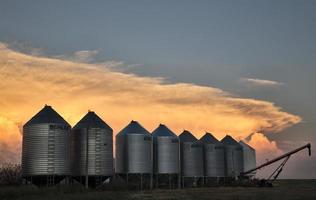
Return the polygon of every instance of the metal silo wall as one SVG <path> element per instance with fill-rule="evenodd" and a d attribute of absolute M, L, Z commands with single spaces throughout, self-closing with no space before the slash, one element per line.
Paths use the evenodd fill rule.
<path fill-rule="evenodd" d="M 126 147 L 126 136 L 122 135 L 117 135 L 116 138 L 116 143 L 115 160 L 115 173 L 121 174 L 123 173 L 127 173 L 127 164 Z"/>
<path fill-rule="evenodd" d="M 49 124 L 35 124 L 23 127 L 22 157 L 22 176 L 52 175 L 70 175 L 69 148 L 70 127 L 68 126 L 57 124 L 51 123 Z"/>
<path fill-rule="evenodd" d="M 155 155 L 154 159 L 155 167 L 155 173 L 164 174 L 175 174 L 179 173 L 179 139 L 175 137 L 170 137 L 166 136 L 168 137 L 157 137 L 155 138 L 154 149 Z"/>
<path fill-rule="evenodd" d="M 252 169 L 256 167 L 256 154 L 254 149 L 248 148 L 243 148 L 244 162 L 244 166 L 243 170 L 244 172 L 248 170 Z M 254 176 L 256 173 L 257 172 L 252 172 L 250 175 Z"/>
<path fill-rule="evenodd" d="M 242 147 L 241 147 L 234 145 L 225 145 L 225 156 L 226 176 L 229 177 L 234 177 L 239 176 L 239 175 L 243 170 L 243 154 Z"/>
<path fill-rule="evenodd" d="M 141 134 L 130 134 L 126 136 L 126 142 L 127 142 L 126 146 L 127 150 L 126 149 L 127 155 L 127 172 L 130 173 L 152 173 L 152 137 L 147 135 Z"/>
<path fill-rule="evenodd" d="M 181 170 L 182 176 L 187 177 L 200 177 L 204 176 L 203 161 L 203 145 L 199 143 L 185 142 L 181 144 Z"/>
<path fill-rule="evenodd" d="M 86 145 L 87 130 L 88 132 L 88 168 L 88 175 L 99 176 L 113 176 L 113 141 L 112 137 L 113 133 L 109 130 L 100 128 L 83 128 L 81 129 L 73 129 L 71 136 L 71 150 L 72 170 L 72 174 L 76 176 L 84 176 L 86 173 Z"/>
<path fill-rule="evenodd" d="M 204 162 L 205 176 L 208 177 L 225 177 L 225 153 L 224 148 L 222 145 L 218 144 L 204 144 Z"/>

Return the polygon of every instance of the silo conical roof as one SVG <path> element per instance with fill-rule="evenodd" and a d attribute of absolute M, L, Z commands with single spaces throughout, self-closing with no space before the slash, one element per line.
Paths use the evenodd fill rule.
<path fill-rule="evenodd" d="M 229 135 L 227 135 L 221 140 L 221 144 L 222 143 L 225 145 L 229 145 L 242 146 L 240 144 Z"/>
<path fill-rule="evenodd" d="M 91 111 L 90 111 L 72 128 L 76 129 L 85 128 L 100 128 L 107 129 L 112 131 L 112 128 L 103 121 L 95 112 Z"/>
<path fill-rule="evenodd" d="M 216 144 L 221 143 L 210 133 L 206 132 L 204 136 L 201 138 L 200 137 L 200 141 L 206 144 Z"/>
<path fill-rule="evenodd" d="M 251 148 L 249 149 L 255 150 L 255 149 L 243 141 L 240 141 L 239 144 L 244 147 L 247 148 Z"/>
<path fill-rule="evenodd" d="M 68 122 L 63 119 L 51 106 L 45 105 L 45 107 L 41 110 L 27 122 L 24 126 L 28 126 L 36 124 L 51 123 L 63 124 L 69 126 L 70 126 Z"/>
<path fill-rule="evenodd" d="M 197 141 L 196 137 L 193 136 L 193 134 L 186 130 L 184 130 L 179 136 L 180 141 L 183 142 L 195 142 Z"/>
<path fill-rule="evenodd" d="M 134 121 L 132 120 L 129 124 L 118 133 L 118 135 L 122 135 L 135 134 L 149 134 L 150 136 L 150 133 L 136 121 Z"/>
<path fill-rule="evenodd" d="M 172 137 L 177 137 L 175 133 L 171 131 L 168 127 L 162 124 L 161 124 L 152 132 L 152 136 L 155 137 L 160 137 L 162 136 L 169 137 L 167 136 Z"/>

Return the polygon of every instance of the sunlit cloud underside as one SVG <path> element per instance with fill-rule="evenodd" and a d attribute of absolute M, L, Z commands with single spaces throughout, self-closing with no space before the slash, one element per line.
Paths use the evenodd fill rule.
<path fill-rule="evenodd" d="M 250 144 L 257 145 L 259 150 L 266 149 L 261 144 L 268 144 L 269 148 L 277 145 L 267 140 L 265 136 L 260 133 L 271 134 L 276 133 L 301 121 L 300 117 L 283 111 L 271 102 L 238 97 L 217 88 L 201 86 L 183 83 L 168 83 L 162 78 L 151 78 L 116 71 L 105 64 L 89 64 L 78 61 L 23 54 L 9 48 L 4 44 L 0 44 L 0 152 L 0 161 L 20 162 L 21 126 L 46 104 L 52 105 L 72 126 L 89 110 L 93 110 L 114 129 L 115 134 L 132 120 L 137 120 L 151 132 L 160 123 L 164 123 L 178 134 L 184 129 L 190 130 L 198 139 L 207 131 L 211 132 L 219 139 L 229 134 L 238 139 L 244 139 L 252 133 L 261 132 L 253 135 Z M 261 139 L 265 143 L 260 143 Z"/>

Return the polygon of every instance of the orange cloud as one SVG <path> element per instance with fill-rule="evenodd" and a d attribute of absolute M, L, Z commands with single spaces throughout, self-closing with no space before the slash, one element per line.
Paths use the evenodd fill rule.
<path fill-rule="evenodd" d="M 275 141 L 270 141 L 264 134 L 260 133 L 255 133 L 251 135 L 250 139 L 247 143 L 251 146 L 256 148 L 257 154 L 256 152 L 257 160 L 260 161 L 266 161 L 266 159 L 270 159 L 281 155 L 282 153 L 283 155 L 283 151 L 279 149 Z M 257 164 L 261 164 L 263 163 L 259 163 Z"/>
<path fill-rule="evenodd" d="M 20 125 L 4 117 L 0 116 L 0 164 L 4 161 L 8 162 L 12 162 L 14 163 L 18 161 L 19 161 L 19 156 L 18 152 L 22 151 L 21 150 L 21 142 L 20 131 L 19 129 Z"/>
<path fill-rule="evenodd" d="M 218 88 L 206 87 L 184 83 L 170 84 L 162 78 L 155 78 L 143 77 L 133 74 L 129 74 L 115 71 L 105 63 L 101 64 L 90 64 L 53 58 L 42 57 L 20 53 L 10 49 L 5 45 L 0 43 L 0 119 L 4 119 L 13 124 L 14 129 L 8 129 L 9 125 L 5 123 L 1 124 L 0 142 L 7 144 L 17 144 L 20 146 L 21 135 L 18 131 L 20 125 L 24 123 L 46 104 L 50 104 L 68 121 L 73 125 L 90 109 L 96 111 L 114 130 L 115 134 L 132 119 L 140 121 L 150 132 L 160 123 L 164 123 L 178 133 L 184 129 L 191 130 L 198 138 L 206 131 L 210 131 L 220 139 L 229 133 L 236 138 L 243 139 L 251 133 L 260 131 L 269 132 L 277 132 L 301 121 L 300 117 L 283 111 L 270 102 L 236 97 Z M 13 152 L 17 150 L 9 148 Z"/>

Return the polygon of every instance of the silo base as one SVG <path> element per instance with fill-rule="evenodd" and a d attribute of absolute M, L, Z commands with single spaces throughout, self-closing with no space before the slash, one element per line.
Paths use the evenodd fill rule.
<path fill-rule="evenodd" d="M 189 187 L 200 187 L 204 186 L 204 177 L 186 177 L 182 176 L 181 180 L 181 184 L 182 188 Z"/>
<path fill-rule="evenodd" d="M 204 186 L 213 187 L 224 185 L 225 182 L 225 178 L 223 177 L 204 177 Z"/>
<path fill-rule="evenodd" d="M 27 184 L 31 184 L 35 185 L 39 187 L 44 187 L 53 186 L 59 183 L 63 180 L 66 181 L 63 183 L 68 184 L 69 182 L 69 177 L 67 176 L 48 175 L 47 175 L 39 175 L 35 176 L 28 176 L 22 177 L 25 182 L 23 183 Z"/>
<path fill-rule="evenodd" d="M 130 189 L 141 190 L 148 189 L 152 189 L 153 183 L 152 184 L 152 179 L 153 179 L 151 174 L 142 174 L 131 173 L 127 174 L 116 174 L 119 176 L 123 178 L 126 182 L 128 188 Z"/>
<path fill-rule="evenodd" d="M 110 178 L 112 176 L 88 176 L 88 186 L 94 188 L 99 186 L 103 184 L 106 180 Z M 84 176 L 73 176 L 72 178 L 78 182 L 83 185 L 85 185 L 86 177 Z"/>
<path fill-rule="evenodd" d="M 153 178 L 154 180 L 154 184 L 155 188 L 166 188 L 173 189 L 180 188 L 179 175 L 177 174 L 155 174 Z"/>
<path fill-rule="evenodd" d="M 234 186 L 239 185 L 239 181 L 240 182 L 238 178 L 239 177 L 224 177 L 224 185 L 227 186 Z"/>

